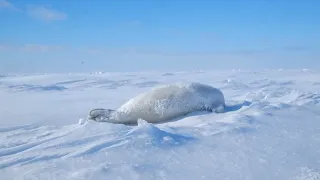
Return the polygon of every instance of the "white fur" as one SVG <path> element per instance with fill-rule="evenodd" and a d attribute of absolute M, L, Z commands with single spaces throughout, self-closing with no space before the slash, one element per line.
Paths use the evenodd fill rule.
<path fill-rule="evenodd" d="M 190 84 L 173 84 L 155 88 L 150 91 L 140 94 L 127 102 L 115 111 L 105 110 L 101 109 L 96 111 L 94 110 L 89 114 L 93 117 L 100 114 L 100 120 L 93 119 L 99 121 L 104 121 L 114 123 L 135 124 L 139 118 L 151 123 L 163 122 L 192 112 L 199 111 L 218 110 L 220 113 L 225 105 L 224 96 L 221 91 L 210 86 L 198 83 L 192 83 Z"/>

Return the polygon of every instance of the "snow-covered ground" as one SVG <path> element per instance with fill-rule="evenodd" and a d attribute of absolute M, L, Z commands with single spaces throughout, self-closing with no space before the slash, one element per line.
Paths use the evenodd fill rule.
<path fill-rule="evenodd" d="M 175 180 L 179 179 L 238 180 L 320 180 L 320 71 L 301 70 L 240 71 L 187 72 L 103 73 L 24 75 L 9 75 L 0 77 L 0 180 L 23 179 L 108 179 L 112 180 L 159 179 Z M 115 109 L 130 98 L 155 86 L 175 82 L 198 82 L 208 84 L 221 89 L 225 96 L 228 107 L 226 112 L 221 114 L 209 113 L 195 113 L 178 120 L 154 125 L 142 122 L 137 126 L 91 122 L 84 122 L 90 108 L 106 108 Z"/>

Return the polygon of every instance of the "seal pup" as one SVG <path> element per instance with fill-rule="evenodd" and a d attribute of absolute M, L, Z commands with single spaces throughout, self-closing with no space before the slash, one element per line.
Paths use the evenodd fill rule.
<path fill-rule="evenodd" d="M 224 112 L 225 104 L 224 94 L 219 89 L 200 83 L 189 83 L 187 84 L 171 84 L 157 87 L 136 96 L 126 102 L 116 110 L 99 108 L 91 110 L 89 113 L 88 119 L 100 122 L 105 122 L 121 124 L 137 124 L 138 119 L 142 119 L 150 123 L 158 123 L 168 121 L 172 119 L 186 115 L 193 112 L 200 111 L 216 112 L 219 113 Z"/>

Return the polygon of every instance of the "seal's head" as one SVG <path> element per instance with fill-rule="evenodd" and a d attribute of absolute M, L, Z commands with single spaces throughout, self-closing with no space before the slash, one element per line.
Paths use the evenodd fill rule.
<path fill-rule="evenodd" d="M 89 112 L 89 115 L 88 119 L 90 120 L 99 121 L 107 121 L 111 116 L 114 111 L 115 110 L 107 109 L 94 109 Z"/>

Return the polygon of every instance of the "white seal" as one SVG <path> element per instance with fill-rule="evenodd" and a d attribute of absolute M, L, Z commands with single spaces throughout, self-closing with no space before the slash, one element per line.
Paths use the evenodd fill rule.
<path fill-rule="evenodd" d="M 198 83 L 192 83 L 188 84 L 173 84 L 157 87 L 147 92 L 138 95 L 128 101 L 116 110 L 106 109 L 94 109 L 90 111 L 88 119 L 103 122 L 126 124 L 137 124 L 138 119 L 142 119 L 150 123 L 157 123 L 166 121 L 198 111 L 207 111 L 212 112 L 214 111 L 218 113 L 224 111 L 225 103 L 224 95 L 220 90 L 210 86 Z"/>

